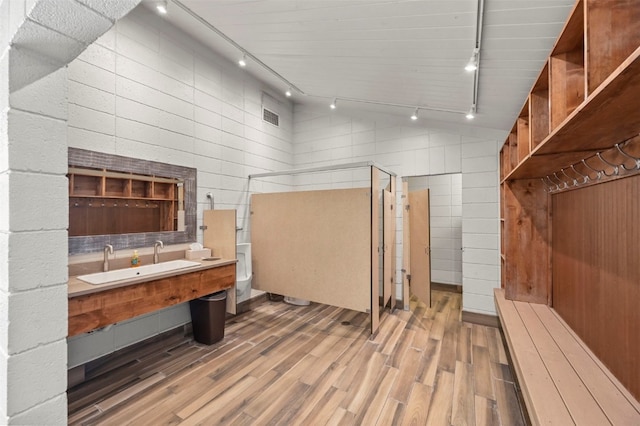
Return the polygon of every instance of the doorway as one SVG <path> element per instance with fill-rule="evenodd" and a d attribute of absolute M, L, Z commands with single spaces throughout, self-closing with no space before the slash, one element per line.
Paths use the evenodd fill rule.
<path fill-rule="evenodd" d="M 404 267 L 410 272 L 411 282 L 411 292 L 428 305 L 430 297 L 430 290 L 424 293 L 419 289 L 432 284 L 443 284 L 449 286 L 461 286 L 462 282 L 462 177 L 461 173 L 403 177 L 403 192 L 410 207 L 409 212 L 414 211 L 408 216 L 408 230 L 404 231 L 409 243 L 404 255 L 409 258 L 409 263 Z M 428 198 L 426 209 L 423 207 L 424 203 L 421 198 Z M 427 284 L 418 284 L 425 279 L 429 279 Z M 425 247 L 428 247 L 428 256 L 425 258 Z M 424 278 L 426 269 L 428 267 L 428 278 Z M 419 206 L 419 212 L 414 208 L 413 204 Z"/>

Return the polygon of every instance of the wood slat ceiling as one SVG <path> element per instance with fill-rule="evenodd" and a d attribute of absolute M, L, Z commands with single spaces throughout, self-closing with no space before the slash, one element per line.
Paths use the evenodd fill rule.
<path fill-rule="evenodd" d="M 421 112 L 419 115 L 468 126 L 463 113 L 469 109 L 473 99 L 473 74 L 463 71 L 475 45 L 477 0 L 468 0 L 180 0 L 183 5 L 236 42 L 244 49 L 310 96 L 294 96 L 294 102 L 305 104 L 327 104 L 331 98 L 352 98 L 412 106 L 422 106 L 461 112 L 457 114 Z M 575 0 L 486 0 L 482 44 L 477 116 L 472 125 L 503 130 L 510 129 L 530 89 L 565 22 Z M 214 32 L 180 15 L 177 5 L 170 5 L 167 19 L 234 62 L 242 55 Z M 383 107 L 360 103 L 341 102 L 341 106 L 362 111 L 370 110 L 406 119 L 414 108 Z M 284 91 L 287 87 L 256 64 L 249 63 L 246 71 L 273 85 L 275 90 Z"/>

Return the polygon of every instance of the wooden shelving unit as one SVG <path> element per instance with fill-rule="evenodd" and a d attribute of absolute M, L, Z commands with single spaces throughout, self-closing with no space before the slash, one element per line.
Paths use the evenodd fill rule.
<path fill-rule="evenodd" d="M 552 223 L 556 216 L 555 205 L 561 198 L 548 193 L 545 181 L 598 153 L 621 165 L 626 159 L 612 147 L 637 137 L 640 132 L 640 47 L 640 3 L 636 0 L 577 0 L 565 26 L 532 88 L 500 152 L 500 209 L 502 285 L 507 299 L 554 306 L 553 298 L 560 285 L 575 279 L 584 289 L 587 283 L 603 292 L 611 291 L 612 278 L 605 274 L 621 264 L 617 259 L 625 259 L 631 248 L 614 244 L 595 262 L 574 262 L 574 253 L 561 250 L 554 251 L 554 236 L 560 235 L 563 241 L 576 239 L 578 248 L 585 241 L 586 235 L 567 235 L 568 226 Z M 581 336 L 616 375 L 637 397 L 640 393 L 636 377 L 628 377 L 634 366 L 620 360 L 624 356 L 609 349 L 607 318 L 590 319 L 590 312 L 579 311 L 575 316 L 588 323 L 584 330 L 597 330 L 598 336 Z M 613 218 L 627 229 L 635 229 L 637 218 L 630 201 L 619 203 L 623 211 L 609 212 L 601 200 L 594 198 L 590 207 L 596 217 Z M 614 276 L 623 293 L 636 292 L 640 274 L 636 270 L 626 269 Z M 599 195 L 603 201 L 606 194 L 614 193 L 634 199 L 634 195 L 616 189 L 627 179 L 619 179 Z M 588 248 L 601 252 L 606 233 Z M 638 328 L 633 309 L 623 315 Z M 579 210 L 569 214 L 572 223 L 584 216 Z M 575 269 L 558 272 L 560 264 L 574 264 Z M 627 152 L 639 153 L 640 147 L 628 144 Z M 554 277 L 563 276 L 562 283 L 553 283 Z M 605 310 L 624 309 L 617 306 L 608 306 Z M 588 227 L 585 232 L 601 232 Z M 604 161 L 599 168 L 608 167 Z M 602 305 L 605 299 L 598 296 Z"/>
<path fill-rule="evenodd" d="M 180 180 L 157 176 L 139 175 L 101 169 L 70 167 L 68 176 L 69 180 L 69 203 L 70 215 L 69 236 L 120 234 L 147 232 L 174 231 L 176 227 Z"/>

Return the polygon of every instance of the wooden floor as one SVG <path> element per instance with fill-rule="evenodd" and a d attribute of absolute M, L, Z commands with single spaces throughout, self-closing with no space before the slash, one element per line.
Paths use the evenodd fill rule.
<path fill-rule="evenodd" d="M 379 333 L 371 340 L 368 334 L 368 315 L 318 304 L 302 307 L 268 301 L 251 311 L 228 320 L 224 340 L 207 348 L 179 335 L 148 345 L 136 352 L 123 353 L 91 372 L 89 380 L 69 390 L 69 423 L 123 425 L 199 424 L 370 425 L 430 424 L 437 425 L 520 425 L 524 423 L 501 338 L 498 329 L 459 322 L 461 294 L 434 291 L 431 309 L 413 299 L 410 312 L 400 311 L 384 315 Z"/>

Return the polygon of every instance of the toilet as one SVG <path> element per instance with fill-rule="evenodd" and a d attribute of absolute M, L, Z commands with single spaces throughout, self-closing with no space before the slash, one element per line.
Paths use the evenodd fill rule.
<path fill-rule="evenodd" d="M 237 245 L 236 255 L 237 259 L 236 270 L 236 304 L 250 299 L 251 295 L 252 268 L 251 253 L 251 243 L 241 243 Z"/>

